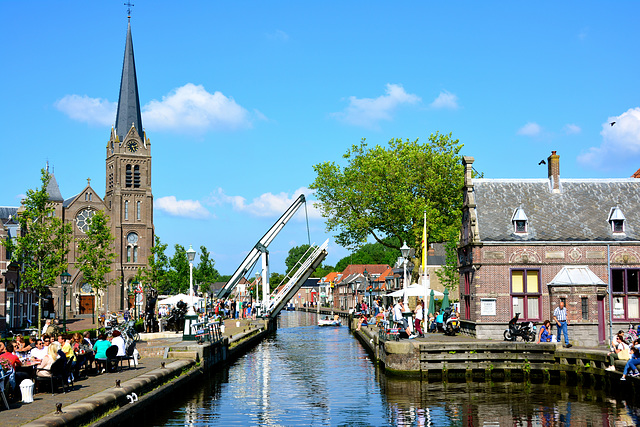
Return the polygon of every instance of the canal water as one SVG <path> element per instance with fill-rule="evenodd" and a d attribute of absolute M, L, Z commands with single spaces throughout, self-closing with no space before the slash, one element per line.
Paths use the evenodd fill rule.
<path fill-rule="evenodd" d="M 483 382 L 437 383 L 388 377 L 372 363 L 364 349 L 346 328 L 316 327 L 316 314 L 297 312 L 283 312 L 280 317 L 278 331 L 231 365 L 205 379 L 190 393 L 182 392 L 149 422 L 149 426 L 296 426 L 301 425 L 346 426 L 565 426 L 640 425 L 640 411 L 625 400 L 623 386 L 612 397 L 597 389 L 544 384 Z"/>

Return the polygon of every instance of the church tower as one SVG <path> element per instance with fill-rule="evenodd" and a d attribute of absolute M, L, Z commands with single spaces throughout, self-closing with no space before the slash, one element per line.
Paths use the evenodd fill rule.
<path fill-rule="evenodd" d="M 113 263 L 111 277 L 117 284 L 107 295 L 111 311 L 129 308 L 128 293 L 133 290 L 131 284 L 139 268 L 145 267 L 154 241 L 153 210 L 153 197 L 151 187 L 151 147 L 142 124 L 130 20 L 127 32 L 116 121 L 106 148 L 106 188 L 104 200 L 108 214 L 111 219 L 111 228 L 115 241 L 116 258 Z"/>

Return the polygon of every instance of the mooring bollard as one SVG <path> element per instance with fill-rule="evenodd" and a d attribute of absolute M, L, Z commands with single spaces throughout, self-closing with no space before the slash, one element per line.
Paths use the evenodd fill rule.
<path fill-rule="evenodd" d="M 56 412 L 54 413 L 58 414 L 61 414 L 62 412 L 62 403 L 56 403 Z"/>
<path fill-rule="evenodd" d="M 117 388 L 121 388 L 121 380 L 117 379 L 116 381 L 115 379 L 115 387 Z"/>

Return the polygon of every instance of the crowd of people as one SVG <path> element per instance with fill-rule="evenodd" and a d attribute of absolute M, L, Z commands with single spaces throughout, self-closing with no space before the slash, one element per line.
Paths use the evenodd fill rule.
<path fill-rule="evenodd" d="M 111 335 L 100 334 L 96 340 L 92 340 L 90 332 L 69 334 L 63 333 L 50 334 L 45 332 L 39 336 L 33 335 L 26 337 L 18 335 L 12 340 L 5 343 L 0 340 L 0 376 L 5 378 L 5 383 L 9 392 L 9 398 L 15 400 L 19 399 L 19 387 L 23 380 L 51 377 L 53 363 L 63 358 L 63 381 L 72 384 L 77 380 L 86 378 L 88 368 L 93 367 L 94 362 L 107 359 L 106 350 L 113 345 L 119 348 L 116 357 L 126 357 L 126 343 L 119 330 L 114 330 Z M 43 330 L 48 331 L 54 323 L 47 322 Z M 104 368 L 100 371 L 95 366 L 95 373 L 103 373 L 107 368 L 106 363 Z"/>
<path fill-rule="evenodd" d="M 355 315 L 359 318 L 357 330 L 371 323 L 381 327 L 388 328 L 394 325 L 404 331 L 410 340 L 419 337 L 424 337 L 425 332 L 435 333 L 444 331 L 444 321 L 442 312 L 429 313 L 425 316 L 426 310 L 423 300 L 418 300 L 415 308 L 412 312 L 413 316 L 413 328 L 414 332 L 412 333 L 407 319 L 403 314 L 410 311 L 401 298 L 396 304 L 390 304 L 386 308 L 380 299 L 378 300 L 373 300 L 371 309 L 364 301 L 356 304 L 355 309 Z"/>

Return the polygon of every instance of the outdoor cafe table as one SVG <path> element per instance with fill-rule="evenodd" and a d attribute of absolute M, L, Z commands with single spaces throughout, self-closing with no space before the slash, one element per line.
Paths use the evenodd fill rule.
<path fill-rule="evenodd" d="M 17 366 L 16 369 L 18 371 L 26 372 L 33 381 L 35 382 L 37 367 L 40 363 L 40 361 L 34 360 L 35 361 L 27 360 L 29 361 L 22 362 L 22 366 Z"/>

